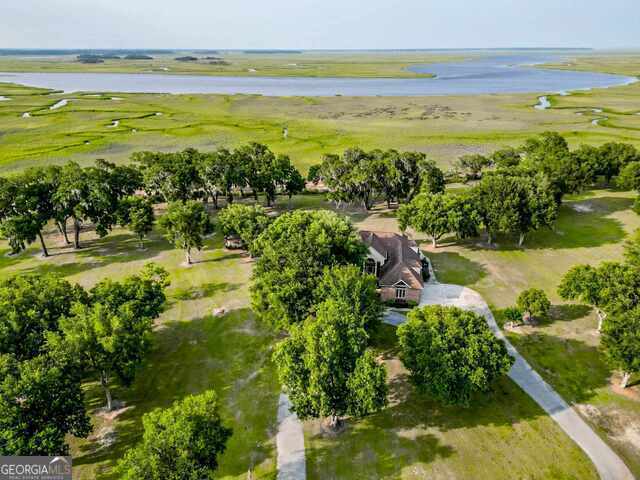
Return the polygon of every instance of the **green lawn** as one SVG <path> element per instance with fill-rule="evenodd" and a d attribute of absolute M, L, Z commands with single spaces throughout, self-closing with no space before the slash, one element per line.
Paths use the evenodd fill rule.
<path fill-rule="evenodd" d="M 221 478 L 245 478 L 250 467 L 258 478 L 273 478 L 275 470 L 275 442 L 278 384 L 269 354 L 276 339 L 256 322 L 247 305 L 251 263 L 245 255 L 223 250 L 219 236 L 211 237 L 192 268 L 182 266 L 185 257 L 154 232 L 143 251 L 137 249 L 135 238 L 123 230 L 116 230 L 103 239 L 96 239 L 92 232 L 82 232 L 84 247 L 79 253 L 60 245 L 60 237 L 53 231 L 47 239 L 53 257 L 41 260 L 36 244 L 19 256 L 9 257 L 5 246 L 0 251 L 0 277 L 27 271 L 55 272 L 89 287 L 104 277 L 120 278 L 137 271 L 147 261 L 155 261 L 169 270 L 171 277 L 168 307 L 156 325 L 154 348 L 131 388 L 116 387 L 114 397 L 125 402 L 125 409 L 114 418 L 105 418 L 98 410 L 104 403 L 98 383 L 86 382 L 87 398 L 95 429 L 88 440 L 71 439 L 76 479 L 110 478 L 110 468 L 141 436 L 141 415 L 154 408 L 165 406 L 185 395 L 213 387 L 223 399 L 223 414 L 235 432 L 221 461 Z M 407 382 L 406 374 L 396 357 L 395 332 L 390 326 L 384 328 L 376 343 L 388 367 L 392 395 L 389 409 L 359 422 L 349 422 L 347 430 L 337 437 L 322 435 L 318 422 L 305 422 L 309 477 L 314 478 L 515 478 L 596 478 L 592 464 L 547 415 L 509 380 L 500 381 L 496 392 L 480 399 L 471 409 L 448 408 L 414 392 Z M 393 229 L 396 222 L 392 213 L 380 208 L 372 212 L 346 211 L 361 228 Z M 294 196 L 293 208 L 331 208 L 322 195 Z M 212 317 L 212 309 L 223 307 L 232 311 L 223 317 Z M 285 198 L 278 201 L 278 208 L 287 209 Z"/>
<path fill-rule="evenodd" d="M 585 263 L 594 265 L 607 260 L 621 260 L 624 242 L 640 225 L 640 217 L 630 210 L 634 193 L 600 190 L 568 198 L 561 210 L 555 231 L 542 231 L 529 236 L 523 248 L 515 248 L 513 238 L 498 239 L 499 248 L 490 248 L 481 243 L 450 244 L 427 253 L 434 263 L 439 281 L 465 285 L 477 290 L 497 309 L 513 305 L 519 292 L 530 287 L 543 288 L 554 304 L 552 319 L 536 327 L 525 327 L 516 332 L 508 333 L 508 337 L 518 350 L 551 385 L 568 401 L 575 404 L 577 409 L 603 437 L 625 460 L 636 476 L 640 475 L 640 389 L 636 384 L 623 394 L 610 383 L 619 379 L 606 363 L 598 347 L 597 322 L 594 312 L 586 306 L 564 304 L 555 292 L 560 279 L 571 266 Z M 430 248 L 425 241 L 425 251 Z"/>
<path fill-rule="evenodd" d="M 516 478 L 539 479 L 598 479 L 594 468 L 582 452 L 532 400 L 507 378 L 499 382 L 494 392 L 476 398 L 472 407 L 466 408 L 444 406 L 416 392 L 408 382 L 407 373 L 397 358 L 397 347 L 394 327 L 384 326 L 385 343 L 379 348 L 389 371 L 391 402 L 389 407 L 380 413 L 357 422 L 349 421 L 344 432 L 336 436 L 324 433 L 319 422 L 306 422 L 305 429 L 308 479 L 371 479 L 441 479 L 462 478 L 511 479 Z"/>
<path fill-rule="evenodd" d="M 125 231 L 117 230 L 103 239 L 96 239 L 91 232 L 82 234 L 85 248 L 78 252 L 58 246 L 60 240 L 56 234 L 47 237 L 52 258 L 41 259 L 36 245 L 17 257 L 6 257 L 8 251 L 4 246 L 0 251 L 0 276 L 23 272 L 54 272 L 88 287 L 104 278 L 121 278 L 139 270 L 145 262 L 153 261 L 168 269 L 172 283 L 168 291 L 168 307 L 157 323 L 152 350 L 131 388 L 115 388 L 114 397 L 125 402 L 126 409 L 114 419 L 107 419 L 97 411 L 104 405 L 103 393 L 97 382 L 86 382 L 87 399 L 94 427 L 91 437 L 87 440 L 71 439 L 75 479 L 109 478 L 109 468 L 141 437 L 141 416 L 155 407 L 165 407 L 188 394 L 197 393 L 214 388 L 222 400 L 222 414 L 234 433 L 221 460 L 220 477 L 244 479 L 249 468 L 253 469 L 256 478 L 272 478 L 275 470 L 275 445 L 273 438 L 280 389 L 269 357 L 274 337 L 257 323 L 248 307 L 247 283 L 252 265 L 245 256 L 223 250 L 219 236 L 207 241 L 205 250 L 197 255 L 198 263 L 189 268 L 182 267 L 183 253 L 174 249 L 155 232 L 143 252 L 137 248 L 135 238 Z M 221 317 L 212 317 L 212 310 L 222 307 L 232 311 Z M 113 434 L 115 438 L 113 445 L 105 445 Z"/>

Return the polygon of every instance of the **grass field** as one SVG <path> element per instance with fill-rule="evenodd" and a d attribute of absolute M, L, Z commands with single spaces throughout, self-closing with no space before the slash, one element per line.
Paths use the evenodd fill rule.
<path fill-rule="evenodd" d="M 308 478 L 313 479 L 383 479 L 440 479 L 463 478 L 511 479 L 516 478 L 539 479 L 598 479 L 597 473 L 581 451 L 530 398 L 508 379 L 501 380 L 493 393 L 477 397 L 470 408 L 446 407 L 416 392 L 408 382 L 406 371 L 397 357 L 397 341 L 394 327 L 384 326 L 383 339 L 378 346 L 387 366 L 390 385 L 390 405 L 384 411 L 360 421 L 347 423 L 346 430 L 336 437 L 323 432 L 319 422 L 306 422 L 305 432 Z"/>
<path fill-rule="evenodd" d="M 461 154 L 489 151 L 505 145 L 518 145 L 527 137 L 546 130 L 560 131 L 573 144 L 584 142 L 598 144 L 611 140 L 640 143 L 640 84 L 551 97 L 553 109 L 542 111 L 531 108 L 537 103 L 536 96 L 520 94 L 446 97 L 330 97 L 326 98 L 292 97 L 281 98 L 252 95 L 225 95 L 83 94 L 66 95 L 8 84 L 0 84 L 0 95 L 11 99 L 0 103 L 0 171 L 8 171 L 42 163 L 61 162 L 71 159 L 86 164 L 99 157 L 123 163 L 137 149 L 174 150 L 189 147 L 212 149 L 221 145 L 231 147 L 250 141 L 266 143 L 276 152 L 289 154 L 295 164 L 304 170 L 321 159 L 322 154 L 341 151 L 356 144 L 364 148 L 392 148 L 423 151 L 445 167 Z M 63 98 L 69 101 L 67 105 L 53 110 L 49 109 Z M 290 131 L 287 140 L 281 135 L 284 126 Z M 596 118 L 602 119 L 598 125 L 591 123 Z M 594 113 L 591 109 L 601 109 L 605 113 Z"/>
<path fill-rule="evenodd" d="M 72 440 L 75 479 L 109 478 L 109 468 L 141 437 L 141 415 L 157 407 L 165 407 L 186 395 L 214 388 L 222 400 L 222 415 L 233 429 L 233 435 L 221 461 L 220 478 L 244 479 L 249 468 L 254 470 L 255 478 L 271 478 L 275 468 L 275 445 L 273 441 L 279 389 L 270 355 L 273 336 L 256 323 L 248 305 L 247 284 L 251 266 L 244 256 L 222 250 L 220 238 L 214 237 L 207 241 L 205 250 L 197 256 L 199 262 L 190 268 L 183 267 L 184 256 L 154 232 L 144 251 L 138 249 L 134 238 L 126 231 L 118 230 L 103 239 L 97 239 L 89 232 L 84 234 L 86 247 L 78 252 L 60 246 L 57 234 L 49 236 L 52 258 L 40 259 L 37 248 L 31 248 L 18 257 L 7 257 L 4 245 L 0 253 L 0 276 L 28 272 L 53 272 L 88 287 L 104 278 L 118 279 L 138 271 L 148 260 L 160 264 L 170 272 L 171 285 L 168 292 L 168 307 L 156 324 L 152 350 L 131 389 L 115 388 L 114 397 L 126 403 L 115 418 L 107 418 L 99 410 L 104 404 L 103 392 L 97 381 L 85 384 L 89 410 L 92 414 L 93 432 L 89 440 Z M 222 307 L 231 312 L 221 317 L 212 317 L 213 309 Z"/>
<path fill-rule="evenodd" d="M 529 136 L 549 129 L 563 133 L 574 146 L 581 142 L 600 144 L 610 140 L 640 143 L 640 84 L 551 97 L 551 110 L 535 111 L 536 94 L 409 98 L 362 97 L 278 98 L 249 95 L 64 94 L 0 83 L 0 122 L 0 172 L 6 173 L 30 166 L 76 160 L 85 165 L 100 157 L 122 163 L 137 149 L 170 150 L 193 147 L 205 150 L 252 141 L 267 143 L 277 153 L 287 153 L 303 171 L 326 154 L 354 146 L 424 151 L 444 167 L 463 153 L 487 152 L 504 145 L 517 145 Z M 223 400 L 223 413 L 235 432 L 221 463 L 221 478 L 245 478 L 250 467 L 257 478 L 274 478 L 275 466 L 274 436 L 279 385 L 269 359 L 275 338 L 255 321 L 248 307 L 248 281 L 252 265 L 244 256 L 223 250 L 220 237 L 209 238 L 196 266 L 182 267 L 183 257 L 155 231 L 144 252 L 137 249 L 135 240 L 127 231 L 118 230 L 101 240 L 86 232 L 86 248 L 78 252 L 59 246 L 56 234 L 48 238 L 53 256 L 43 261 L 36 246 L 12 258 L 3 242 L 0 252 L 0 277 L 23 272 L 54 272 L 88 287 L 103 278 L 120 278 L 137 271 L 148 260 L 161 264 L 172 274 L 168 308 L 156 325 L 154 349 L 131 389 L 116 388 L 116 398 L 127 403 L 114 419 L 99 413 L 103 400 L 97 383 L 85 384 L 95 429 L 90 439 L 72 442 L 76 478 L 107 478 L 117 458 L 140 438 L 142 413 L 193 393 L 214 387 Z M 640 477 L 640 386 L 622 394 L 609 384 L 612 373 L 599 350 L 593 315 L 588 308 L 563 306 L 555 292 L 559 279 L 572 265 L 621 258 L 623 241 L 640 225 L 640 217 L 631 212 L 632 194 L 600 189 L 569 199 L 562 208 L 556 229 L 530 235 L 523 249 L 516 248 L 514 239 L 498 239 L 499 249 L 479 243 L 446 243 L 434 252 L 424 243 L 440 280 L 470 286 L 483 294 L 496 310 L 513 304 L 518 293 L 526 287 L 545 288 L 555 305 L 551 321 L 508 334 L 513 343 L 550 383 L 584 415 Z M 596 478 L 590 462 L 545 414 L 509 380 L 502 381 L 496 391 L 468 410 L 445 408 L 413 392 L 396 357 L 395 335 L 392 328 L 384 330 L 377 345 L 388 367 L 393 397 L 389 408 L 377 415 L 349 425 L 338 438 L 323 434 L 317 421 L 305 423 L 309 478 Z M 378 210 L 371 213 L 346 212 L 359 227 L 386 230 L 397 228 L 393 212 Z M 295 197 L 296 208 L 331 208 L 320 194 Z M 221 306 L 232 311 L 223 317 L 212 317 L 212 310 Z M 61 99 L 70 100 L 66 106 L 50 110 Z M 282 127 L 290 129 L 288 139 L 282 139 Z M 382 72 L 363 65 L 360 72 Z M 617 68 L 611 60 L 601 70 Z"/>
<path fill-rule="evenodd" d="M 619 74 L 634 76 L 640 76 L 640 54 L 636 51 L 610 51 L 596 54 L 581 55 L 571 59 L 563 63 L 552 63 L 543 65 L 546 68 L 554 68 L 570 70 L 587 71 L 594 71 L 606 73 Z"/>
<path fill-rule="evenodd" d="M 540 231 L 527 238 L 524 248 L 516 248 L 514 238 L 498 239 L 498 248 L 489 248 L 483 243 L 444 244 L 442 248 L 427 253 L 434 263 L 439 281 L 465 285 L 479 291 L 496 310 L 513 305 L 519 292 L 530 287 L 543 288 L 554 305 L 551 319 L 536 327 L 524 327 L 508 334 L 509 339 L 542 376 L 570 402 L 623 457 L 636 476 L 640 475 L 640 388 L 637 384 L 623 392 L 614 385 L 619 379 L 605 362 L 598 345 L 597 322 L 594 312 L 587 306 L 565 304 L 558 296 L 556 290 L 562 276 L 573 265 L 586 263 L 594 265 L 607 260 L 621 260 L 624 242 L 640 225 L 640 217 L 630 210 L 634 193 L 600 190 L 568 198 L 562 207 L 555 231 Z"/>
<path fill-rule="evenodd" d="M 88 440 L 72 440 L 75 479 L 112 478 L 109 471 L 119 457 L 140 438 L 142 413 L 165 406 L 187 394 L 214 387 L 223 400 L 223 414 L 235 432 L 221 461 L 220 478 L 245 479 L 249 468 L 253 468 L 254 478 L 273 478 L 276 457 L 274 438 L 279 387 L 269 354 L 276 339 L 256 322 L 247 307 L 247 284 L 252 265 L 244 255 L 223 250 L 219 236 L 211 237 L 192 268 L 182 267 L 183 253 L 174 249 L 155 231 L 143 252 L 137 249 L 135 237 L 120 229 L 102 239 L 95 238 L 91 232 L 82 232 L 85 248 L 78 252 L 59 245 L 60 237 L 53 232 L 47 238 L 53 257 L 41 260 L 36 244 L 18 257 L 8 257 L 5 245 L 0 251 L 0 277 L 27 272 L 54 272 L 88 287 L 103 278 L 120 278 L 137 271 L 147 261 L 155 261 L 170 271 L 169 306 L 160 319 L 154 332 L 154 347 L 131 389 L 115 388 L 115 397 L 126 403 L 114 418 L 106 418 L 99 410 L 104 403 L 99 386 L 93 381 L 85 385 L 95 431 Z M 357 423 L 348 422 L 348 429 L 337 438 L 321 434 L 318 422 L 305 422 L 309 477 L 314 478 L 447 478 L 597 478 L 590 462 L 549 417 L 509 380 L 501 381 L 495 393 L 479 399 L 477 405 L 469 409 L 446 408 L 412 391 L 397 357 L 394 329 L 385 327 L 375 342 L 388 367 L 392 395 L 389 409 Z M 396 220 L 389 211 L 364 212 L 352 211 L 347 214 L 362 228 L 392 229 Z M 331 208 L 322 195 L 295 196 L 293 208 Z M 212 317 L 212 309 L 223 307 L 231 311 L 223 317 Z M 284 209 L 287 201 L 281 198 L 280 205 Z"/>
<path fill-rule="evenodd" d="M 71 72 L 116 73 L 190 74 L 220 76 L 269 76 L 330 77 L 401 78 L 416 78 L 433 76 L 429 74 L 413 73 L 407 67 L 437 62 L 443 62 L 464 59 L 463 55 L 436 54 L 427 52 L 318 52 L 307 51 L 299 53 L 257 54 L 253 53 L 227 52 L 213 55 L 194 52 L 177 52 L 173 54 L 152 55 L 153 60 L 142 60 L 108 59 L 99 64 L 87 64 L 78 62 L 75 56 L 43 57 L 0 57 L 0 72 Z M 227 64 L 212 64 L 207 55 L 223 59 Z M 178 61 L 174 59 L 188 55 L 196 57 L 197 61 Z"/>

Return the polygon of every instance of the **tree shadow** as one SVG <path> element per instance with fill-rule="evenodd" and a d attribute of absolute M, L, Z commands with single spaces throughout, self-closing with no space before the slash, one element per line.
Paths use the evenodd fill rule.
<path fill-rule="evenodd" d="M 96 268 L 100 268 L 119 263 L 126 263 L 151 259 L 166 251 L 173 249 L 171 245 L 163 239 L 155 237 L 145 241 L 145 248 L 140 250 L 138 239 L 132 235 L 126 234 L 116 234 L 100 238 L 83 241 L 81 249 L 76 250 L 71 247 L 50 247 L 51 254 L 49 258 L 44 258 L 38 264 L 19 270 L 23 273 L 52 273 L 64 276 L 79 274 Z M 55 263 L 57 257 L 68 256 L 71 262 Z"/>
<path fill-rule="evenodd" d="M 585 317 L 590 314 L 593 309 L 591 306 L 578 304 L 560 304 L 558 305 L 552 305 L 549 318 L 546 323 L 550 323 L 553 321 L 570 321 L 579 319 Z"/>
<path fill-rule="evenodd" d="M 225 424 L 233 429 L 233 434 L 228 443 L 226 452 L 219 458 L 220 464 L 219 475 L 239 475 L 267 460 L 275 459 L 274 445 L 271 439 L 275 430 L 278 400 L 280 389 L 271 360 L 272 334 L 256 323 L 249 309 L 241 309 L 219 317 L 208 316 L 189 321 L 167 321 L 154 330 L 153 346 L 133 385 L 127 389 L 116 387 L 115 396 L 132 407 L 119 415 L 115 424 L 115 441 L 111 446 L 100 448 L 96 440 L 82 444 L 74 457 L 74 465 L 100 464 L 102 471 L 101 478 L 116 478 L 111 469 L 123 455 L 140 441 L 142 434 L 142 415 L 156 408 L 165 408 L 188 395 L 201 393 L 214 388 L 220 400 L 222 418 Z M 100 407 L 103 403 L 101 390 L 87 387 L 87 408 Z"/>
<path fill-rule="evenodd" d="M 319 478 L 330 479 L 355 478 L 374 478 L 397 479 L 403 478 L 402 471 L 408 467 L 418 468 L 419 464 L 428 464 L 439 458 L 448 458 L 456 452 L 452 447 L 441 444 L 440 440 L 432 433 L 419 433 L 414 431 L 396 432 L 381 425 L 376 417 L 370 417 L 355 424 L 348 421 L 345 430 L 335 437 L 329 437 L 318 433 L 310 439 L 323 445 L 319 448 L 306 449 L 307 469 L 318 473 Z M 354 478 L 354 471 L 358 473 Z"/>
<path fill-rule="evenodd" d="M 204 298 L 208 298 L 218 293 L 230 292 L 236 290 L 243 285 L 239 283 L 231 283 L 227 282 L 217 283 L 211 283 L 203 284 L 171 292 L 170 293 L 171 300 L 170 305 L 178 301 L 186 301 Z"/>
<path fill-rule="evenodd" d="M 235 252 L 237 253 L 228 253 L 224 255 L 220 256 L 216 256 L 212 258 L 203 259 L 194 261 L 194 264 L 199 264 L 216 262 L 220 262 L 228 260 L 238 259 L 248 257 L 248 253 Z"/>
<path fill-rule="evenodd" d="M 436 277 L 440 282 L 456 284 L 466 286 L 471 285 L 476 283 L 487 275 L 487 271 L 482 265 L 463 256 L 459 252 L 439 251 L 432 250 L 424 253 L 432 263 Z"/>
<path fill-rule="evenodd" d="M 528 334 L 507 333 L 508 338 L 514 346 L 540 375 L 561 394 L 564 399 L 571 403 L 581 403 L 588 402 L 597 395 L 597 390 L 608 386 L 612 371 L 601 351 L 596 347 L 575 339 L 563 338 L 536 331 Z"/>

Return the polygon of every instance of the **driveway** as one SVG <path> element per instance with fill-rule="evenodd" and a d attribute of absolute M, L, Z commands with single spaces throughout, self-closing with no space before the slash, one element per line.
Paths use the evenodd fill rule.
<path fill-rule="evenodd" d="M 483 298 L 476 292 L 468 288 L 456 285 L 438 283 L 434 280 L 425 285 L 421 298 L 420 305 L 449 305 L 476 312 L 484 316 L 496 336 L 504 340 L 510 354 L 515 358 L 515 362 L 508 375 L 517 384 L 543 408 L 558 424 L 583 450 L 593 462 L 602 480 L 633 480 L 633 475 L 621 459 L 613 451 L 565 401 L 531 367 L 509 342 L 497 325 L 493 315 Z M 389 312 L 384 321 L 395 325 L 401 323 L 401 316 L 396 312 Z"/>
<path fill-rule="evenodd" d="M 306 477 L 306 465 L 304 439 L 303 426 L 295 413 L 291 411 L 291 404 L 289 399 L 286 394 L 281 393 L 279 398 L 278 413 L 278 431 L 276 436 L 277 456 L 277 480 L 304 480 Z"/>

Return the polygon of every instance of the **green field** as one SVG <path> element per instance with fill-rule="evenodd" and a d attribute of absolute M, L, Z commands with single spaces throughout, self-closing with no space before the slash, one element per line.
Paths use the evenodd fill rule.
<path fill-rule="evenodd" d="M 601 53 L 582 55 L 571 59 L 563 63 L 552 63 L 543 65 L 546 68 L 553 68 L 569 70 L 588 71 L 592 71 L 633 76 L 640 76 L 640 56 L 637 51 L 610 51 Z"/>
<path fill-rule="evenodd" d="M 273 478 L 276 456 L 274 439 L 279 386 L 269 357 L 275 338 L 256 322 L 248 308 L 247 284 L 252 264 L 246 256 L 222 249 L 219 236 L 211 237 L 192 268 L 183 267 L 183 253 L 174 249 L 155 231 L 143 252 L 137 249 L 137 240 L 126 231 L 118 230 L 99 240 L 90 232 L 83 232 L 85 248 L 78 252 L 60 244 L 60 236 L 53 231 L 46 237 L 53 257 L 41 259 L 36 244 L 15 258 L 7 256 L 6 245 L 0 251 L 0 277 L 25 272 L 54 272 L 88 287 L 105 277 L 118 279 L 137 271 L 146 261 L 155 261 L 170 271 L 169 307 L 158 322 L 154 334 L 154 347 L 131 389 L 115 388 L 115 397 L 125 402 L 125 409 L 114 418 L 105 418 L 97 409 L 103 405 L 102 391 L 94 381 L 85 384 L 94 430 L 89 440 L 72 440 L 76 479 L 111 478 L 109 472 L 114 463 L 141 435 L 141 415 L 154 408 L 165 406 L 187 394 L 214 387 L 223 400 L 223 414 L 235 433 L 221 461 L 221 478 L 245 478 L 250 467 L 256 478 Z M 384 328 L 375 343 L 387 363 L 392 394 L 390 407 L 378 414 L 358 422 L 348 422 L 347 430 L 337 437 L 320 433 L 318 422 L 305 422 L 309 478 L 425 478 L 477 477 L 488 478 L 597 478 L 592 465 L 579 449 L 540 408 L 508 379 L 501 381 L 495 393 L 479 399 L 477 405 L 468 409 L 445 407 L 412 391 L 396 355 L 395 332 L 391 327 Z M 360 228 L 390 229 L 396 223 L 391 211 L 377 210 L 369 214 L 357 211 L 346 212 Z M 293 208 L 331 208 L 322 195 L 295 196 Z M 212 317 L 213 309 L 222 307 L 231 311 L 223 317 Z M 286 199 L 279 199 L 280 208 L 286 208 Z"/>
<path fill-rule="evenodd" d="M 605 362 L 602 352 L 598 349 L 599 339 L 596 330 L 597 321 L 594 312 L 587 306 L 565 304 L 558 296 L 556 290 L 562 276 L 573 265 L 586 263 L 593 265 L 609 260 L 621 260 L 624 242 L 640 225 L 640 217 L 630 210 L 635 194 L 597 189 L 580 196 L 569 197 L 563 205 L 554 231 L 540 231 L 528 237 L 523 248 L 516 248 L 514 238 L 499 238 L 497 248 L 489 248 L 483 243 L 444 243 L 442 247 L 426 253 L 433 261 L 439 281 L 465 285 L 480 292 L 496 310 L 515 304 L 516 297 L 524 289 L 533 287 L 545 290 L 554 305 L 551 319 L 536 327 L 524 327 L 507 334 L 513 344 L 548 382 L 568 401 L 575 404 L 577 409 L 625 460 L 636 476 L 640 474 L 640 443 L 636 426 L 640 424 L 640 386 L 636 385 L 622 392 L 611 383 L 620 380 Z M 428 249 L 429 242 L 425 241 L 423 248 Z"/>
<path fill-rule="evenodd" d="M 107 59 L 104 63 L 96 64 L 80 63 L 75 56 L 41 57 L 0 57 L 0 72 L 72 72 L 117 73 L 192 74 L 218 76 L 286 76 L 311 77 L 409 78 L 430 77 L 432 74 L 421 74 L 410 71 L 407 67 L 437 62 L 465 59 L 463 55 L 447 55 L 424 52 L 398 52 L 394 53 L 376 52 L 320 52 L 306 51 L 299 53 L 258 54 L 254 53 L 228 52 L 213 55 L 194 52 L 178 52 L 171 54 L 152 55 L 152 60 Z M 221 58 L 226 64 L 211 64 L 207 56 Z M 178 61 L 174 59 L 185 56 L 198 57 L 197 61 Z"/>
<path fill-rule="evenodd" d="M 296 165 L 303 169 L 319 161 L 324 153 L 339 152 L 348 147 L 358 145 L 364 148 L 389 148 L 423 151 L 445 167 L 461 154 L 490 151 L 504 145 L 518 145 L 527 137 L 546 130 L 555 130 L 564 134 L 573 145 L 583 142 L 597 144 L 612 140 L 640 144 L 640 88 L 640 84 L 551 97 L 553 108 L 544 112 L 532 108 L 537 102 L 536 95 L 521 94 L 445 97 L 287 97 L 283 98 L 252 95 L 197 95 L 105 94 L 97 97 L 92 94 L 51 94 L 47 91 L 0 83 L 0 94 L 11 99 L 0 103 L 0 171 L 7 171 L 44 163 L 59 163 L 72 159 L 86 165 L 98 157 L 123 163 L 133 151 L 144 149 L 174 150 L 193 146 L 205 150 L 223 146 L 232 147 L 251 140 L 266 143 L 276 152 L 289 154 Z M 69 100 L 68 105 L 54 110 L 49 109 L 63 98 Z M 605 116 L 609 118 L 594 126 L 591 121 Z M 287 125 L 289 132 L 288 139 L 283 139 L 282 130 Z M 32 116 L 23 119 L 25 111 Z M 597 108 L 605 113 L 591 112 Z"/>
<path fill-rule="evenodd" d="M 551 97 L 552 109 L 536 111 L 537 94 L 408 98 L 371 97 L 279 98 L 250 95 L 65 94 L 0 83 L 0 119 L 0 171 L 7 173 L 30 166 L 75 160 L 86 165 L 99 158 L 125 163 L 132 152 L 144 149 L 170 151 L 191 146 L 205 150 L 252 141 L 267 143 L 276 153 L 287 153 L 303 171 L 326 154 L 354 146 L 424 151 L 445 168 L 461 153 L 484 153 L 505 145 L 517 145 L 530 136 L 549 129 L 563 133 L 572 144 L 618 141 L 640 144 L 640 84 Z M 141 415 L 154 408 L 167 406 L 188 394 L 215 387 L 223 402 L 223 414 L 235 431 L 221 462 L 221 478 L 245 479 L 250 468 L 256 478 L 274 478 L 277 398 L 280 389 L 269 357 L 276 338 L 256 321 L 248 307 L 248 283 L 252 264 L 246 256 L 223 250 L 220 236 L 211 236 L 193 268 L 182 267 L 183 253 L 172 248 L 156 230 L 142 252 L 133 236 L 121 229 L 100 240 L 90 232 L 83 233 L 87 248 L 77 252 L 63 246 L 53 229 L 47 237 L 53 257 L 41 260 L 36 244 L 18 256 L 9 256 L 5 242 L 0 247 L 0 277 L 27 272 L 54 272 L 88 287 L 104 278 L 121 278 L 138 271 L 146 261 L 155 261 L 169 270 L 171 280 L 168 307 L 156 325 L 154 348 L 132 388 L 115 390 L 116 398 L 126 403 L 114 419 L 97 413 L 103 401 L 98 384 L 88 382 L 85 387 L 95 429 L 88 440 L 72 440 L 76 478 L 110 478 L 110 468 L 141 436 Z M 555 229 L 531 234 L 521 250 L 511 238 L 500 238 L 496 249 L 479 242 L 445 242 L 435 252 L 423 244 L 440 280 L 469 286 L 479 291 L 496 310 L 513 304 L 518 293 L 528 287 L 544 288 L 555 304 L 551 321 L 509 333 L 510 340 L 546 379 L 581 412 L 640 477 L 640 435 L 634 426 L 640 424 L 640 386 L 632 386 L 624 395 L 610 385 L 611 370 L 602 360 L 592 312 L 587 307 L 562 305 L 555 291 L 560 278 L 573 265 L 621 258 L 623 241 L 640 225 L 640 218 L 630 210 L 634 194 L 609 190 L 597 190 L 566 199 Z M 337 437 L 322 433 L 318 422 L 305 422 L 309 478 L 597 478 L 591 463 L 548 416 L 508 379 L 470 409 L 446 408 L 412 391 L 397 357 L 394 329 L 385 327 L 376 344 L 388 367 L 392 395 L 390 407 L 360 422 L 348 421 L 346 431 Z M 345 211 L 360 228 L 396 230 L 394 212 L 379 207 L 372 212 Z M 294 197 L 295 208 L 333 208 L 320 194 Z M 380 67 L 361 63 L 360 72 L 381 72 Z M 403 58 L 391 70 L 400 73 L 409 60 Z M 214 318 L 213 309 L 223 307 L 231 312 Z M 70 100 L 65 107 L 49 109 L 61 99 Z M 618 67 L 602 60 L 602 71 Z M 290 131 L 286 141 L 281 134 L 285 125 Z"/>
<path fill-rule="evenodd" d="M 78 252 L 59 246 L 60 238 L 54 234 L 48 236 L 52 257 L 42 261 L 33 247 L 18 257 L 6 257 L 7 250 L 3 247 L 0 259 L 1 276 L 24 272 L 52 272 L 88 287 L 105 278 L 120 278 L 138 272 L 146 262 L 153 261 L 170 271 L 171 285 L 168 292 L 168 307 L 157 323 L 154 334 L 154 346 L 133 386 L 128 389 L 115 388 L 114 397 L 125 402 L 125 408 L 117 412 L 115 420 L 95 412 L 104 405 L 104 396 L 98 381 L 85 384 L 89 410 L 92 414 L 93 432 L 89 440 L 73 440 L 74 479 L 110 478 L 104 474 L 126 450 L 138 441 L 142 432 L 141 415 L 154 408 L 167 406 L 186 395 L 214 388 L 223 402 L 223 414 L 234 431 L 220 468 L 221 478 L 245 478 L 247 469 L 251 467 L 260 478 L 268 478 L 275 471 L 275 446 L 273 442 L 279 388 L 270 359 L 270 348 L 274 337 L 255 322 L 252 312 L 248 308 L 247 281 L 252 267 L 243 255 L 223 251 L 219 237 L 211 238 L 198 258 L 199 262 L 190 268 L 183 267 L 184 255 L 169 244 L 158 234 L 153 234 L 144 251 L 139 250 L 135 240 L 127 231 L 117 230 L 104 239 L 97 239 L 91 232 L 85 233 L 85 248 Z M 231 312 L 221 317 L 212 317 L 213 309 L 222 307 Z"/>

